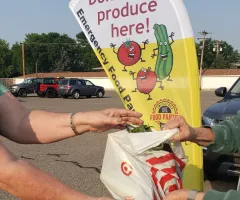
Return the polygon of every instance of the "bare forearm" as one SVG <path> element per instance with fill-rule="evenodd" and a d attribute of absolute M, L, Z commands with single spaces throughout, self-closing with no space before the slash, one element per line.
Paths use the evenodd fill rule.
<path fill-rule="evenodd" d="M 33 111 L 28 114 L 29 115 L 24 116 L 21 123 L 18 131 L 26 135 L 23 137 L 19 138 L 21 144 L 22 143 L 50 143 L 59 141 L 68 138 L 75 136 L 75 134 L 72 129 L 70 123 L 70 113 L 57 113 L 42 111 Z M 78 129 L 78 133 L 83 133 L 88 131 L 88 127 L 83 125 Z"/>
<path fill-rule="evenodd" d="M 43 172 L 39 170 L 30 164 L 24 161 L 18 160 L 3 164 L 5 163 L 0 164 L 0 188 L 23 200 L 29 200 L 33 199 L 38 200 L 80 200 L 80 199 L 84 200 L 91 199 L 90 197 L 77 192 L 70 188 L 66 186 L 62 183 L 54 178 Z"/>
<path fill-rule="evenodd" d="M 10 93 L 6 93 L 6 94 L 0 97 L 0 109 L 1 107 L 0 118 L 1 118 L 0 123 L 1 135 L 9 139 L 18 143 L 30 144 L 35 143 L 50 143 L 54 142 L 71 137 L 75 135 L 70 126 L 70 114 L 60 114 L 51 112 L 41 111 L 34 111 L 30 112 L 14 97 Z M 77 129 L 81 133 L 86 132 L 87 130 L 86 126 L 82 126 Z"/>
<path fill-rule="evenodd" d="M 99 132 L 103 132 L 114 128 L 121 129 L 127 124 L 141 124 L 144 122 L 139 118 L 143 116 L 139 113 L 124 109 L 108 109 L 100 111 L 84 112 L 77 112 L 72 121 L 75 126 L 73 129 L 71 126 L 70 119 L 71 113 L 58 113 L 42 111 L 33 111 L 29 112 L 24 106 L 20 104 L 18 100 L 9 93 L 7 93 L 0 97 L 0 131 L 3 136 L 18 143 L 28 144 L 51 143 L 72 137 L 76 135 L 90 131 Z"/>
<path fill-rule="evenodd" d="M 195 137 L 191 140 L 201 146 L 207 146 L 214 141 L 215 137 L 213 132 L 212 129 L 208 128 L 193 128 L 194 136 Z"/>

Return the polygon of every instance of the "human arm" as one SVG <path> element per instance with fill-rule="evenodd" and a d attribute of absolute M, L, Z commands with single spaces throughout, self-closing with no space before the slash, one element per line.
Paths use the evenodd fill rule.
<path fill-rule="evenodd" d="M 196 195 L 195 200 L 239 200 L 240 198 L 240 192 L 239 192 L 232 190 L 231 190 L 227 192 L 220 192 L 213 190 L 211 190 L 205 193 L 201 192 L 200 192 Z M 172 192 L 165 196 L 164 200 L 187 200 L 189 194 L 189 190 L 178 190 L 173 192 Z"/>
<path fill-rule="evenodd" d="M 0 142 L 0 189 L 1 189 L 23 200 L 29 200 L 33 199 L 36 200 L 102 200 L 110 200 L 106 198 L 96 198 L 85 195 L 78 192 L 65 185 L 53 177 L 42 171 L 38 169 L 34 166 L 23 160 L 18 159 Z"/>
<path fill-rule="evenodd" d="M 7 92 L 0 96 L 0 119 L 1 134 L 5 137 L 9 139 L 18 143 L 28 144 L 51 143 L 62 140 L 68 138 L 76 136 L 71 128 L 70 121 L 70 117 L 71 113 L 59 113 L 49 112 L 40 110 L 28 111 L 11 93 Z M 84 133 L 89 131 L 102 132 L 115 128 L 123 128 L 124 125 L 129 123 L 136 124 L 141 124 L 143 120 L 140 120 L 141 114 L 133 111 L 122 109 L 108 109 L 100 111 L 92 112 L 82 112 L 76 113 L 73 120 L 79 133 Z"/>
<path fill-rule="evenodd" d="M 191 141 L 196 143 L 202 146 L 208 146 L 208 148 L 215 152 L 228 153 L 240 152 L 239 141 L 240 143 L 239 131 L 240 133 L 240 113 L 238 112 L 236 117 L 231 120 L 224 121 L 210 128 L 206 128 L 202 127 L 198 128 L 193 128 L 188 125 L 183 117 L 179 116 L 173 119 L 166 123 L 165 129 L 179 128 L 179 132 L 170 139 L 170 141 Z M 205 193 L 200 193 L 196 196 L 196 200 L 210 200 L 214 199 L 225 200 L 233 200 L 240 199 L 240 192 L 231 190 L 227 192 L 220 192 L 213 190 L 211 190 Z M 179 190 L 180 191 L 173 192 L 167 196 L 165 200 L 173 200 L 177 199 L 180 200 L 187 199 L 187 195 L 189 191 Z"/>
<path fill-rule="evenodd" d="M 207 146 L 211 151 L 221 153 L 236 153 L 240 152 L 240 112 L 238 112 L 236 117 L 231 120 L 226 120 L 210 128 L 206 128 L 202 127 L 198 128 L 193 128 L 188 125 L 183 117 L 179 116 L 171 120 L 165 125 L 165 129 L 179 128 L 180 129 L 179 133 L 173 136 L 171 140 L 184 141 L 191 141 L 199 145 L 203 146 Z"/>

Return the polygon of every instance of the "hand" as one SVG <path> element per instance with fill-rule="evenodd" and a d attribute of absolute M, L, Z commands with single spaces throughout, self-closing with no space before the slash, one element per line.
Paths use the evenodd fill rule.
<path fill-rule="evenodd" d="M 189 191 L 187 190 L 177 190 L 175 191 L 174 191 L 170 193 L 167 195 L 166 196 L 163 200 L 187 200 Z"/>
<path fill-rule="evenodd" d="M 187 141 L 192 141 L 195 137 L 195 132 L 193 128 L 189 126 L 185 120 L 182 116 L 177 116 L 177 117 L 172 119 L 165 124 L 163 130 L 167 130 L 177 128 L 179 129 L 179 132 L 170 138 L 169 140 L 173 142 L 174 141 L 182 141 L 180 142 Z"/>
<path fill-rule="evenodd" d="M 158 55 L 154 53 L 155 54 L 151 54 L 151 57 L 153 58 Z"/>
<path fill-rule="evenodd" d="M 148 39 L 144 41 L 143 44 L 146 44 L 144 45 L 149 44 L 149 40 Z"/>
<path fill-rule="evenodd" d="M 175 36 L 175 33 L 173 32 L 171 32 L 171 35 L 169 37 L 173 38 L 171 37 Z"/>
<path fill-rule="evenodd" d="M 111 43 L 110 46 L 112 48 L 113 48 L 117 45 L 112 43 Z"/>
<path fill-rule="evenodd" d="M 129 74 L 130 76 L 134 76 L 135 72 L 130 71 Z"/>
<path fill-rule="evenodd" d="M 140 125 L 144 122 L 140 119 L 143 115 L 137 112 L 124 109 L 107 109 L 105 110 L 92 112 L 78 113 L 76 114 L 74 118 L 74 122 L 77 128 L 77 129 L 84 125 L 87 126 L 89 131 L 98 132 L 104 132 L 111 129 L 124 129 L 126 124 L 131 124 Z"/>
<path fill-rule="evenodd" d="M 178 191 L 174 191 L 170 193 L 167 195 L 166 196 L 163 200 L 186 200 L 188 199 L 188 195 L 190 191 L 188 190 L 176 190 Z M 195 200 L 203 200 L 205 193 L 201 192 L 200 192 L 196 195 Z"/>

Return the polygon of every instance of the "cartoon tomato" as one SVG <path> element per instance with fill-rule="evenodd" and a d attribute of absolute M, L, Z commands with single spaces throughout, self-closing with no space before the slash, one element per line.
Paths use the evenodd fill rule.
<path fill-rule="evenodd" d="M 114 44 L 110 44 L 111 48 L 113 48 L 113 52 L 116 54 L 117 54 L 118 59 L 121 64 L 125 66 L 124 67 L 123 71 L 127 71 L 126 68 L 126 66 L 131 66 L 135 64 L 140 60 L 142 61 L 140 62 L 144 62 L 146 61 L 141 58 L 142 53 L 142 49 L 143 50 L 145 49 L 147 44 L 149 43 L 147 39 L 146 41 L 143 42 L 144 46 L 145 47 L 141 48 L 139 44 L 137 42 L 133 41 L 130 41 L 124 42 L 119 48 L 117 52 L 115 48 L 117 46 Z"/>
<path fill-rule="evenodd" d="M 137 90 L 141 93 L 145 94 L 149 96 L 147 100 L 152 100 L 150 94 L 155 87 L 157 82 L 157 74 L 156 76 L 155 72 L 151 71 L 151 70 L 150 66 L 148 69 L 144 68 L 143 68 L 138 72 L 137 77 L 138 78 L 134 78 L 134 77 L 135 72 L 130 71 L 130 75 L 132 75 L 133 76 L 133 80 L 136 80 L 137 84 L 137 88 L 132 92 L 136 92 Z"/>
<path fill-rule="evenodd" d="M 119 59 L 120 63 L 126 66 L 130 66 L 135 64 L 140 60 L 141 56 L 141 48 L 139 44 L 133 41 L 129 41 L 122 44 L 119 48 L 117 56 L 118 56 L 118 61 Z"/>

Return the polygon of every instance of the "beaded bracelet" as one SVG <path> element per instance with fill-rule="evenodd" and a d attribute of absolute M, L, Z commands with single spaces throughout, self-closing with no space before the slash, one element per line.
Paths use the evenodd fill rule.
<path fill-rule="evenodd" d="M 80 135 L 82 134 L 78 132 L 75 125 L 73 121 L 73 118 L 76 113 L 72 113 L 70 117 L 70 124 L 73 131 L 76 135 Z"/>

